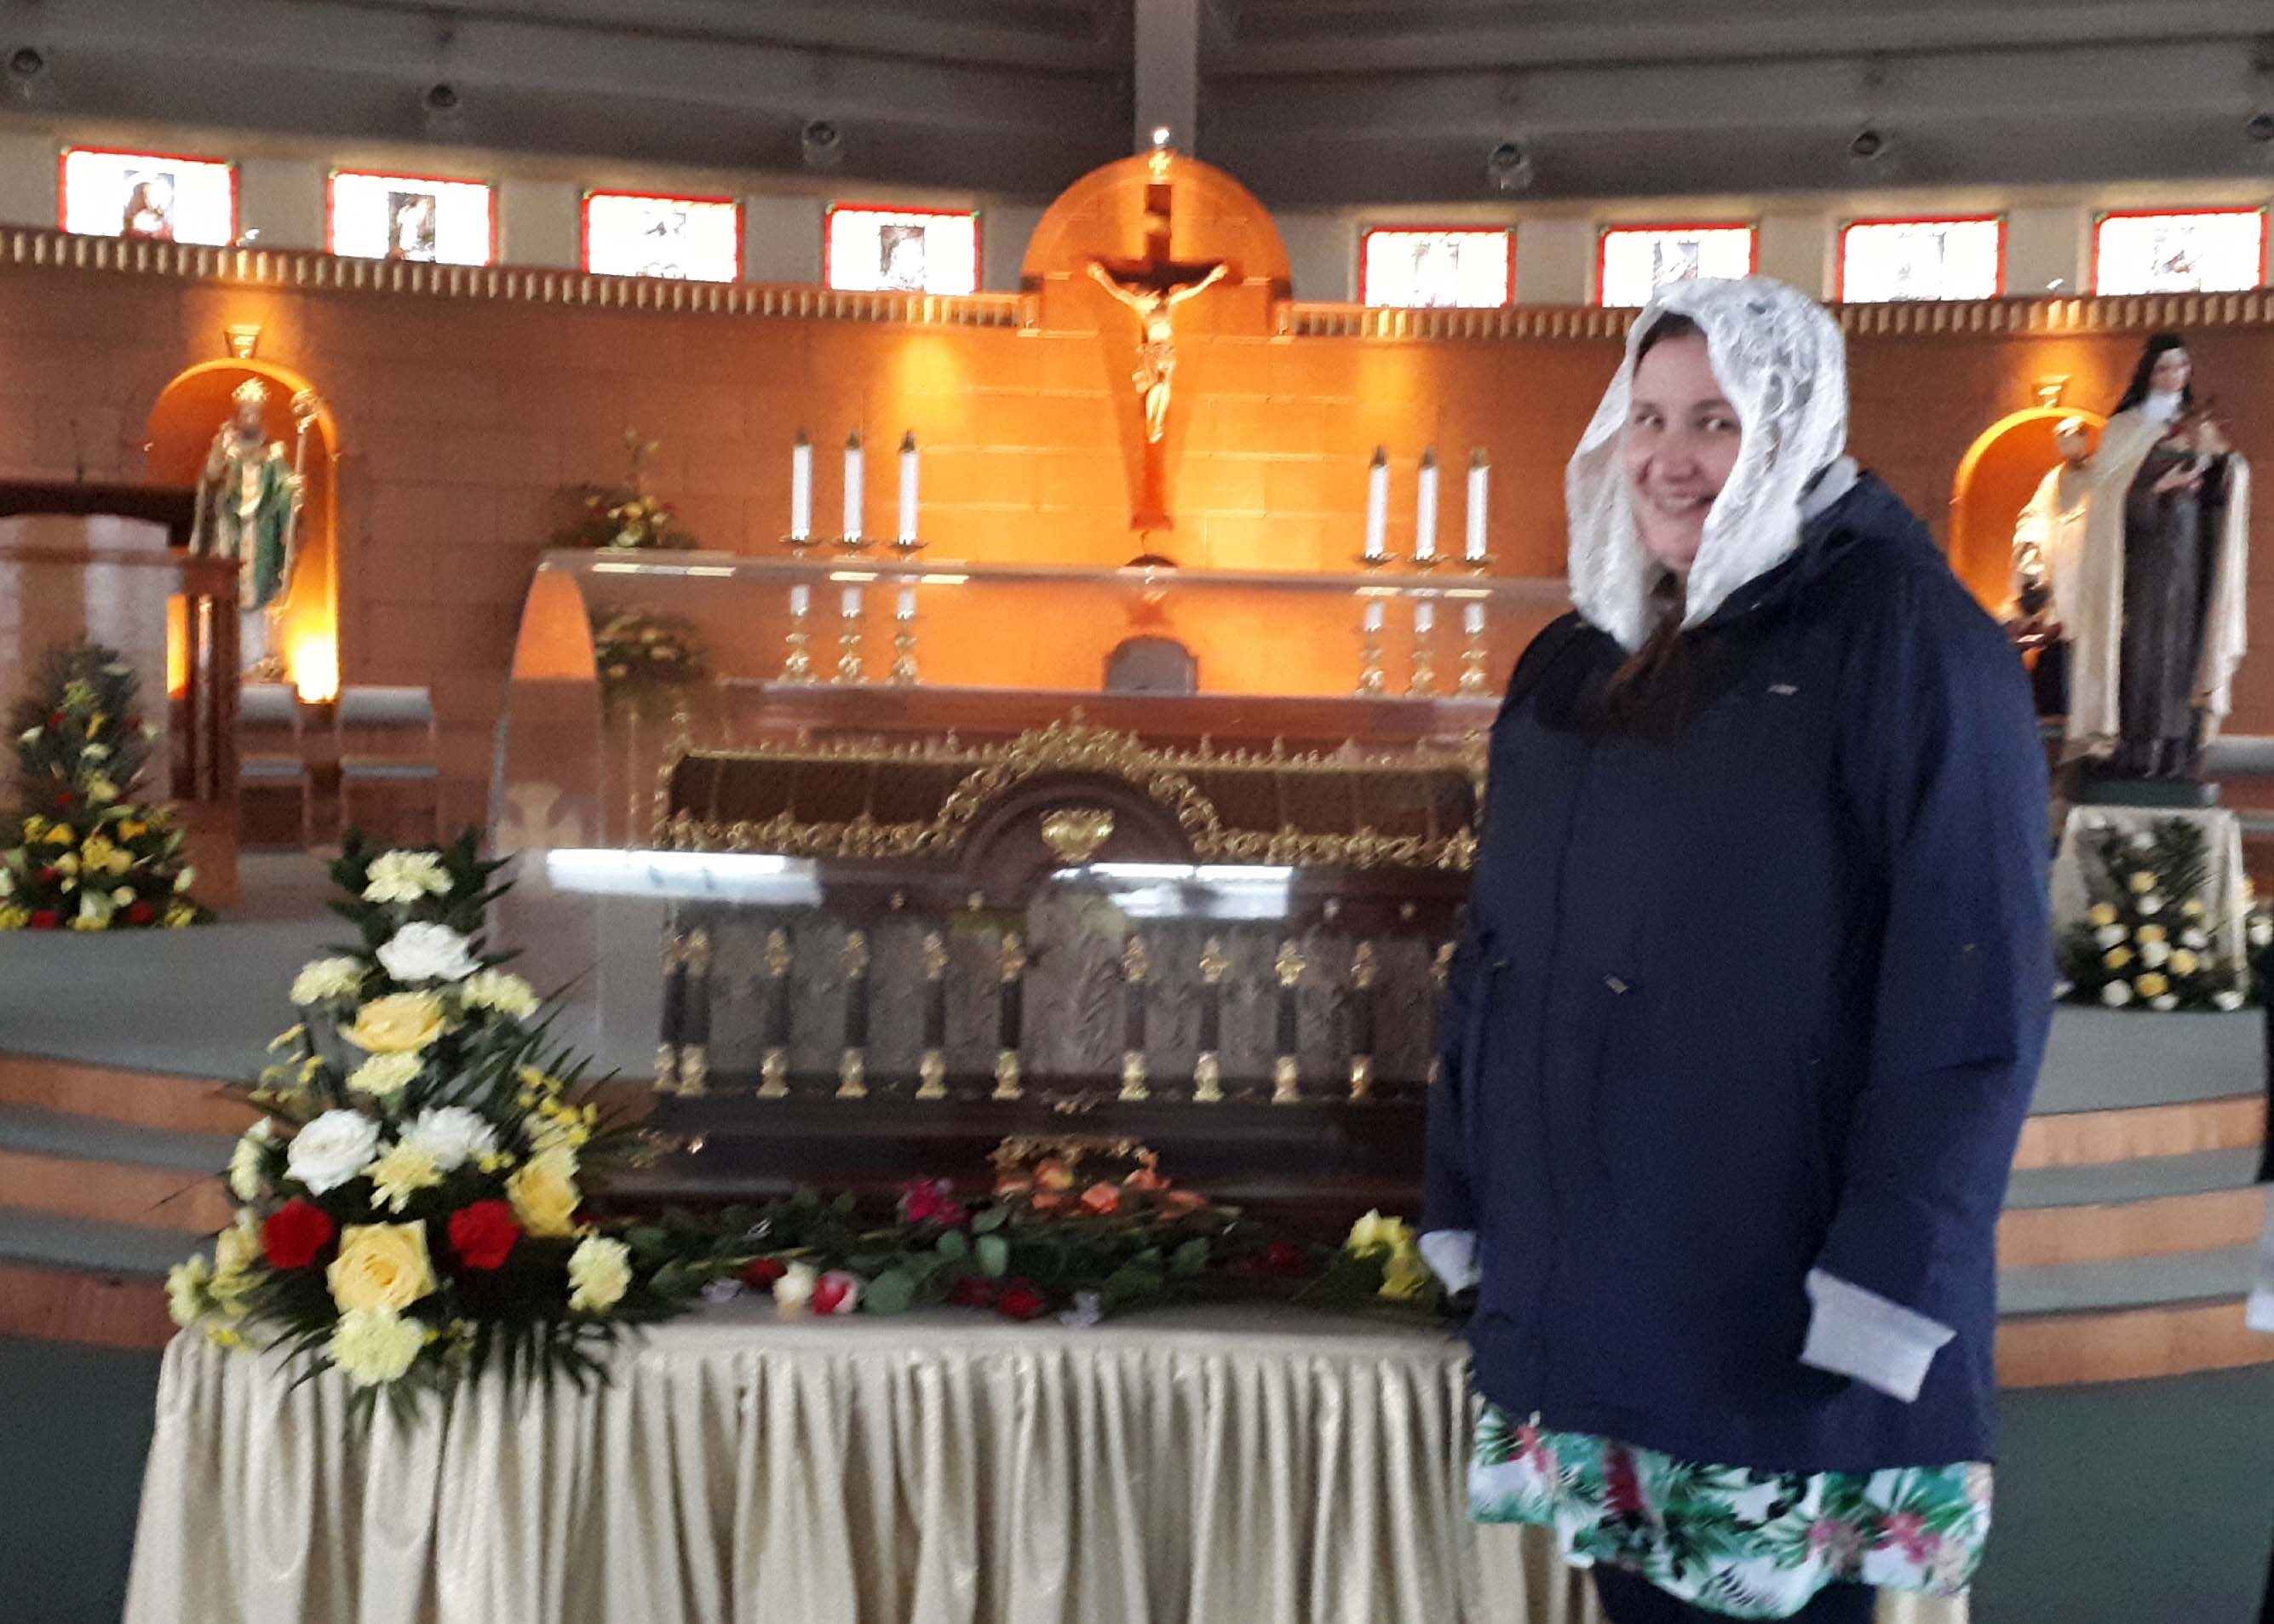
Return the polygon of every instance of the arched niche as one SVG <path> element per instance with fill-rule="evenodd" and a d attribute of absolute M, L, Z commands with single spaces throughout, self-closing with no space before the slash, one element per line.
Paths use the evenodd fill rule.
<path fill-rule="evenodd" d="M 304 469 L 306 483 L 292 574 L 282 616 L 282 656 L 290 676 L 310 697 L 330 697 L 338 684 L 338 626 L 337 471 L 340 446 L 336 420 L 327 406 L 313 417 Z M 233 393 L 247 379 L 258 379 L 269 391 L 267 430 L 270 440 L 282 441 L 290 456 L 297 432 L 288 407 L 295 394 L 313 387 L 306 378 L 291 369 L 264 361 L 228 359 L 199 364 L 179 373 L 162 390 L 147 422 L 147 473 L 154 482 L 186 486 L 197 484 L 216 432 L 234 411 Z"/>
<path fill-rule="evenodd" d="M 2011 550 L 2015 522 L 2047 471 L 2060 459 L 2053 438 L 2059 424 L 2075 417 L 2098 431 L 2106 422 L 2101 413 L 2057 406 L 2029 408 L 1999 420 L 1974 441 L 1961 462 L 1952 495 L 1947 555 L 1954 570 L 1992 614 L 2004 612 L 2011 598 Z"/>

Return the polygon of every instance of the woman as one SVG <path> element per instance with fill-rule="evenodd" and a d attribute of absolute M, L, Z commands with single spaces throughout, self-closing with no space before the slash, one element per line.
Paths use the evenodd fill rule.
<path fill-rule="evenodd" d="M 1864 1620 L 1877 1584 L 1948 1594 L 1969 1580 L 1987 1528 L 1996 1222 L 2051 1013 L 2046 781 L 2025 678 L 1999 628 L 1958 584 L 1916 517 L 1842 455 L 1847 405 L 1841 334 L 1815 303 L 1778 282 L 1678 283 L 1653 302 L 1566 475 L 1574 613 L 1542 632 L 1520 662 L 1491 739 L 1491 793 L 1431 1109 L 1424 1251 L 1451 1283 L 1479 1286 L 1469 1335 L 1487 1410 L 1471 1485 L 1474 1515 L 1553 1525 L 1616 1622 L 1723 1617 Z"/>

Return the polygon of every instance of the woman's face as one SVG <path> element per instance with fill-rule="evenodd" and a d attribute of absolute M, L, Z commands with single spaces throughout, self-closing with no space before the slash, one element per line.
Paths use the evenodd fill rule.
<path fill-rule="evenodd" d="M 1639 537 L 1650 554 L 1670 568 L 1686 571 L 1700 548 L 1706 516 L 1734 467 L 1741 445 L 1741 425 L 1710 365 L 1707 345 L 1700 335 L 1662 339 L 1646 352 L 1636 369 L 1630 416 L 1623 434 L 1623 451 Z"/>
<path fill-rule="evenodd" d="M 2175 348 L 2163 352 L 2157 358 L 2150 373 L 2150 387 L 2155 393 L 2175 394 L 2184 390 L 2191 380 L 2192 361 L 2185 349 Z"/>

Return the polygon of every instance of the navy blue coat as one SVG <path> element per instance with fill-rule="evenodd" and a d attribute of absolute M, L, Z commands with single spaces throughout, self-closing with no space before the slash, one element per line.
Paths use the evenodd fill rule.
<path fill-rule="evenodd" d="M 1608 733 L 1584 719 L 1623 655 L 1609 635 L 1567 616 L 1526 650 L 1493 732 L 1484 835 L 1449 992 L 1430 1116 L 1424 1228 L 1477 1230 L 1483 1278 L 1469 1331 L 1478 1385 L 1503 1410 L 1703 1462 L 1811 1473 L 1988 1460 L 1992 1448 L 1995 1228 L 2051 1017 L 2047 783 L 2026 675 L 2001 632 L 1954 578 L 1919 521 L 1869 475 L 1809 525 L 1796 554 L 1736 593 L 1693 636 L 1686 724 L 1669 734 Z M 1955 1329 L 1912 1405 L 1798 1363 L 1811 1312 L 1803 1282 L 1817 1267 Z"/>

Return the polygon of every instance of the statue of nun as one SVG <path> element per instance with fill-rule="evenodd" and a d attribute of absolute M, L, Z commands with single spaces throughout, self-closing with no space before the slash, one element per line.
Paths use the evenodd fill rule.
<path fill-rule="evenodd" d="M 2129 386 L 2104 431 L 2094 462 L 2090 505 L 2071 590 L 2056 592 L 2072 643 L 2067 738 L 2071 754 L 2105 760 L 2104 776 L 2128 779 L 2190 780 L 2198 775 L 2202 750 L 2229 710 L 2232 677 L 2247 645 L 2246 579 L 2249 470 L 2192 389 L 2192 361 L 2180 335 L 2158 333 L 2148 341 Z"/>

